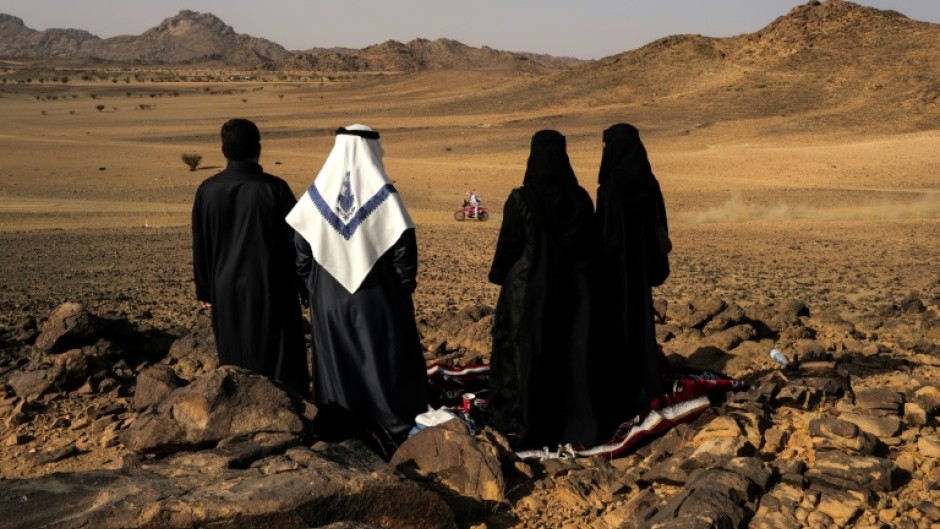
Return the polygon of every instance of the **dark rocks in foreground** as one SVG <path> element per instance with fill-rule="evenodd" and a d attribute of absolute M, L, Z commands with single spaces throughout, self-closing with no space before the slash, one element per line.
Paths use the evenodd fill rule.
<path fill-rule="evenodd" d="M 883 322 L 847 322 L 834 313 L 812 314 L 803 303 L 785 301 L 757 310 L 719 301 L 699 300 L 675 307 L 658 326 L 675 363 L 715 368 L 746 355 L 759 354 L 769 368 L 753 374 L 751 390 L 731 394 L 689 424 L 678 425 L 633 453 L 611 461 L 599 458 L 519 460 L 499 434 L 487 428 L 474 437 L 457 421 L 421 431 L 400 447 L 389 466 L 359 443 L 310 445 L 306 426 L 316 410 L 264 378 L 233 367 L 217 368 L 207 320 L 163 350 L 165 354 L 150 366 L 146 350 L 127 347 L 140 341 L 120 319 L 88 316 L 91 332 L 66 323 L 77 313 L 60 310 L 34 333 L 37 340 L 49 329 L 70 338 L 65 349 L 27 345 L 17 367 L 0 375 L 0 448 L 36 445 L 53 429 L 83 432 L 26 455 L 38 466 L 69 460 L 101 446 L 137 451 L 114 470 L 48 475 L 37 479 L 0 480 L 0 527 L 321 527 L 361 529 L 371 527 L 587 527 L 591 529 L 688 528 L 719 529 L 829 527 L 852 529 L 937 527 L 940 520 L 940 386 L 932 378 L 940 351 L 924 341 L 901 359 L 896 340 L 928 340 L 933 328 L 901 327 Z M 473 307 L 441 318 L 435 327 L 439 350 L 456 359 L 473 360 L 481 347 L 493 313 L 485 308 Z M 766 353 L 770 343 L 782 343 L 794 362 L 784 369 L 772 363 Z M 893 317 L 921 319 L 937 310 L 930 302 L 925 312 L 908 299 Z M 82 401 L 68 418 L 50 417 L 71 399 Z M 30 426 L 40 419 L 48 424 L 46 432 Z"/>
<path fill-rule="evenodd" d="M 361 444 L 349 442 L 333 445 L 319 444 L 309 448 L 298 446 L 251 461 L 247 468 L 232 469 L 231 453 L 250 452 L 255 448 L 235 445 L 222 449 L 190 453 L 112 471 L 103 470 L 70 474 L 55 474 L 34 479 L 6 481 L 0 496 L 0 518 L 5 529 L 66 528 L 94 527 L 98 529 L 141 527 L 179 529 L 195 527 L 282 528 L 314 528 L 342 522 L 338 527 L 368 526 L 409 529 L 450 529 L 455 527 L 453 514 L 440 498 L 399 475 Z"/>
<path fill-rule="evenodd" d="M 304 403 L 291 397 L 265 377 L 253 374 L 244 369 L 231 366 L 222 366 L 187 386 L 176 389 L 160 402 L 142 412 L 126 432 L 123 441 L 128 448 L 139 453 L 167 453 L 213 446 L 223 439 L 260 432 L 286 433 L 298 435 L 304 430 L 303 409 Z"/>

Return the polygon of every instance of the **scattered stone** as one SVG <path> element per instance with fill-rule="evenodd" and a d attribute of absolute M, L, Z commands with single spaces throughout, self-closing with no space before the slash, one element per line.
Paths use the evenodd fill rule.
<path fill-rule="evenodd" d="M 855 454 L 866 455 L 873 454 L 878 444 L 878 440 L 866 432 L 861 431 L 855 423 L 839 419 L 824 418 L 811 420 L 809 424 L 809 433 L 812 438 L 814 448 L 818 451 L 843 451 Z"/>
<path fill-rule="evenodd" d="M 756 330 L 749 324 L 745 323 L 715 333 L 707 337 L 704 343 L 710 344 L 725 351 L 729 351 L 746 341 L 754 339 L 757 335 Z"/>
<path fill-rule="evenodd" d="M 824 392 L 818 388 L 793 384 L 795 385 L 788 385 L 780 389 L 775 398 L 779 405 L 807 411 L 816 409 L 822 401 Z"/>
<path fill-rule="evenodd" d="M 56 356 L 54 360 L 54 365 L 60 367 L 63 371 L 60 376 L 63 387 L 67 390 L 73 390 L 78 388 L 88 379 L 90 372 L 90 362 L 81 349 L 71 349 Z"/>
<path fill-rule="evenodd" d="M 155 405 L 162 401 L 174 391 L 185 384 L 170 367 L 162 365 L 148 367 L 138 375 L 134 395 L 134 409 L 142 410 Z"/>
<path fill-rule="evenodd" d="M 856 407 L 867 410 L 878 410 L 893 414 L 898 414 L 902 407 L 904 400 L 903 395 L 893 389 L 887 388 L 870 388 L 857 391 L 855 394 L 855 403 Z"/>
<path fill-rule="evenodd" d="M 50 368 L 15 372 L 10 375 L 7 382 L 17 396 L 23 399 L 34 400 L 52 391 L 54 386 L 61 377 L 63 373 L 63 369 L 59 366 L 55 366 Z"/>
<path fill-rule="evenodd" d="M 707 336 L 744 323 L 746 316 L 744 310 L 738 305 L 732 302 L 728 304 L 723 310 L 712 318 L 708 322 L 703 328 L 703 333 Z M 754 332 L 753 327 L 751 327 L 751 331 Z"/>
<path fill-rule="evenodd" d="M 793 300 L 782 300 L 774 304 L 750 307 L 746 312 L 748 321 L 749 319 L 762 336 L 781 333 L 795 327 L 802 327 L 800 317 L 809 316 L 809 310 L 806 305 L 801 302 Z M 766 330 L 761 333 L 761 329 Z"/>
<path fill-rule="evenodd" d="M 901 420 L 900 416 L 894 415 L 882 416 L 872 415 L 868 413 L 843 413 L 839 415 L 839 419 L 853 423 L 866 432 L 880 438 L 887 438 L 892 437 L 899 433 L 901 428 Z"/>
<path fill-rule="evenodd" d="M 35 460 L 37 465 L 43 465 L 63 460 L 79 454 L 79 450 L 73 441 L 62 446 L 48 450 L 50 451 L 39 454 Z"/>
<path fill-rule="evenodd" d="M 940 387 L 930 385 L 920 387 L 914 390 L 909 400 L 923 408 L 926 413 L 931 416 L 936 416 L 940 411 Z"/>
<path fill-rule="evenodd" d="M 903 416 L 905 425 L 909 427 L 922 427 L 928 424 L 929 417 L 926 411 L 919 404 L 913 403 L 905 403 Z"/>
<path fill-rule="evenodd" d="M 504 497 L 504 480 L 497 454 L 486 451 L 468 431 L 465 425 L 459 420 L 450 420 L 440 425 L 423 429 L 405 441 L 392 456 L 390 465 L 406 475 L 416 479 L 431 479 L 445 488 L 451 493 L 444 496 L 459 519 L 473 519 L 487 503 L 503 501 Z"/>
<path fill-rule="evenodd" d="M 13 433 L 8 436 L 3 442 L 3 446 L 13 446 L 22 445 L 34 439 L 31 435 L 19 433 Z"/>
<path fill-rule="evenodd" d="M 935 459 L 940 459 L 940 436 L 934 435 L 927 437 L 922 437 L 918 439 L 917 444 L 918 452 L 924 456 Z"/>
<path fill-rule="evenodd" d="M 77 348 L 94 343 L 97 339 L 95 335 L 95 319 L 81 304 L 71 302 L 60 305 L 44 323 L 40 329 L 40 333 L 36 340 L 35 345 L 38 350 L 49 353 L 59 353 L 70 349 Z"/>
<path fill-rule="evenodd" d="M 762 452 L 773 454 L 778 454 L 784 449 L 789 439 L 789 434 L 787 431 L 776 428 L 769 428 L 764 433 L 763 442 L 761 446 Z"/>
<path fill-rule="evenodd" d="M 192 332 L 181 337 L 172 343 L 168 354 L 165 363 L 173 367 L 178 376 L 186 380 L 193 380 L 202 376 L 218 367 L 218 355 L 212 330 L 211 321 L 208 317 L 204 316 L 197 319 Z"/>
<path fill-rule="evenodd" d="M 712 298 L 698 298 L 698 299 L 676 303 L 674 308 L 670 312 L 671 319 L 675 321 L 681 326 L 685 328 L 694 328 L 701 329 L 714 317 L 723 311 L 727 305 L 723 300 Z"/>
<path fill-rule="evenodd" d="M 187 386 L 177 389 L 157 405 L 143 411 L 125 432 L 123 442 L 130 449 L 139 453 L 165 453 L 211 446 L 228 437 L 261 432 L 279 432 L 299 434 L 305 425 L 298 412 L 299 406 L 282 390 L 265 377 L 234 366 L 222 366 Z"/>
<path fill-rule="evenodd" d="M 838 452 L 819 452 L 817 456 L 814 466 L 805 472 L 805 476 L 808 481 L 822 491 L 866 489 L 869 495 L 873 492 L 883 492 L 893 490 L 892 475 L 895 466 L 890 460 L 869 456 L 853 456 Z"/>

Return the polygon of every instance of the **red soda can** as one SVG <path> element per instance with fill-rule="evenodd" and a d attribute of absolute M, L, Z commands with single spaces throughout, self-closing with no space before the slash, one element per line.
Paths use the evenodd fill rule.
<path fill-rule="evenodd" d="M 475 393 L 464 393 L 462 396 L 462 411 L 466 414 L 470 414 L 473 406 L 473 403 L 476 398 Z"/>

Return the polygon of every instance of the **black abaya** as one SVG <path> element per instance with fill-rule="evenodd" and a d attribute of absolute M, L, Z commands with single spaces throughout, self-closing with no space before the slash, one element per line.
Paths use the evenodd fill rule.
<path fill-rule="evenodd" d="M 413 425 L 416 415 L 427 411 L 426 371 L 415 320 L 412 296 L 416 286 L 417 264 L 417 248 L 414 229 L 404 230 L 400 238 L 375 264 L 357 290 L 352 294 L 313 259 L 309 243 L 299 234 L 294 238 L 298 254 L 297 269 L 309 289 L 313 344 L 315 401 L 323 416 L 321 433 L 326 436 L 344 436 L 340 429 L 353 436 L 359 429 L 372 430 L 377 425 L 392 434 L 396 441 L 401 441 Z"/>
<path fill-rule="evenodd" d="M 512 190 L 506 203 L 502 224 L 489 277 L 491 282 L 501 285 L 493 329 L 493 350 L 491 355 L 489 420 L 499 431 L 519 437 L 519 447 L 555 446 L 563 441 L 585 446 L 594 442 L 596 429 L 588 388 L 587 360 L 589 321 L 589 290 L 588 271 L 592 202 L 586 191 L 578 185 L 566 153 L 564 137 L 554 131 L 541 131 L 534 136 L 523 187 Z"/>
<path fill-rule="evenodd" d="M 653 277 L 661 275 L 662 257 L 649 252 L 659 252 L 656 237 L 657 222 L 667 229 L 662 196 L 636 129 L 628 125 L 615 125 L 604 132 L 605 145 L 601 166 L 595 218 L 596 248 L 592 288 L 592 383 L 602 439 L 610 439 L 620 423 L 633 417 L 662 391 L 662 365 L 655 336 L 652 296 Z"/>

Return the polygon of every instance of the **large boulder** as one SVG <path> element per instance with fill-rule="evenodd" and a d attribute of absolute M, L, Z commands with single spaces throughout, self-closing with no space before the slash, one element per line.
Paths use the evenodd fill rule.
<path fill-rule="evenodd" d="M 261 432 L 280 432 L 300 434 L 304 427 L 300 405 L 267 378 L 238 367 L 223 366 L 187 386 L 175 390 L 157 405 L 142 412 L 126 431 L 122 440 L 129 449 L 139 453 L 164 453 L 211 446 L 228 437 Z"/>
<path fill-rule="evenodd" d="M 59 306 L 42 325 L 35 343 L 36 348 L 43 352 L 50 353 L 57 353 L 91 344 L 97 340 L 96 318 L 79 303 L 68 302 Z"/>
<path fill-rule="evenodd" d="M 34 479 L 4 481 L 4 492 L 0 497 L 0 518 L 5 529 L 30 529 L 38 527 L 114 529 L 132 527 L 159 529 L 179 529 L 195 527 L 237 527 L 241 529 L 345 527 L 352 528 L 367 526 L 408 529 L 453 529 L 455 525 L 453 514 L 438 497 L 397 474 L 359 442 L 338 445 L 297 446 L 272 454 L 258 452 L 260 458 L 241 462 L 248 467 L 235 468 L 222 449 L 186 454 L 133 468 L 94 471 L 71 474 L 57 473 Z"/>
<path fill-rule="evenodd" d="M 390 464 L 406 475 L 418 479 L 431 479 L 443 488 L 448 502 L 461 518 L 468 519 L 476 515 L 483 506 L 504 500 L 505 481 L 497 451 L 489 445 L 477 441 L 461 421 L 454 419 L 440 425 L 423 429 L 404 442 L 392 457 Z"/>

